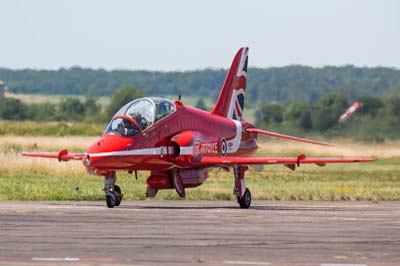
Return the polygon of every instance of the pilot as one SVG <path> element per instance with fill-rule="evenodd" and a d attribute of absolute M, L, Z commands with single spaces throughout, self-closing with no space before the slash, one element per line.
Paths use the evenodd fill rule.
<path fill-rule="evenodd" d="M 124 133 L 123 131 L 123 136 L 133 136 L 138 134 L 138 131 L 136 127 L 129 121 L 125 119 L 123 121 L 123 127 Z"/>
<path fill-rule="evenodd" d="M 137 112 L 133 112 L 135 113 L 132 113 L 131 117 L 136 121 L 141 129 L 142 130 L 143 130 L 148 126 L 148 122 L 146 118 L 141 115 L 141 114 Z"/>

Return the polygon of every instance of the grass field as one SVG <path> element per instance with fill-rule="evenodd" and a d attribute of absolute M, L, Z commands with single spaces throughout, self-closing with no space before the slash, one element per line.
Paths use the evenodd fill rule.
<path fill-rule="evenodd" d="M 247 173 L 247 185 L 251 190 L 253 199 L 298 200 L 400 200 L 400 141 L 386 142 L 382 144 L 360 143 L 338 139 L 330 142 L 338 145 L 334 147 L 322 147 L 288 141 L 270 141 L 262 143 L 257 156 L 295 156 L 304 152 L 308 157 L 315 156 L 339 157 L 344 156 L 369 156 L 378 158 L 378 162 L 362 164 L 333 164 L 322 168 L 314 165 L 302 165 L 296 171 L 292 171 L 281 165 L 275 165 L 265 166 L 261 172 L 251 168 Z M 0 136 L 0 200 L 97 200 L 104 199 L 103 186 L 103 178 L 86 174 L 85 170 L 81 162 L 73 161 L 60 163 L 56 160 L 37 158 L 29 158 L 21 156 L 21 151 L 57 151 L 66 147 L 72 152 L 83 152 L 98 137 L 30 137 Z M 199 188 L 187 190 L 186 199 L 211 199 L 234 200 L 232 193 L 233 183 L 233 173 L 215 169 L 211 171 L 209 179 Z M 126 173 L 118 173 L 118 183 L 122 188 L 125 199 L 145 199 L 147 172 L 140 172 L 138 180 Z M 156 199 L 179 199 L 174 190 L 159 191 Z M 74 190 L 75 186 L 79 186 L 79 190 Z"/>
<path fill-rule="evenodd" d="M 99 136 L 104 130 L 106 126 L 106 123 L 100 123 L 95 124 L 72 122 L 45 122 L 23 121 L 18 121 L 0 120 L 0 135 L 3 136 L 11 135 L 16 136 L 77 136 L 85 135 L 88 136 Z"/>
<path fill-rule="evenodd" d="M 76 98 L 82 101 L 86 100 L 86 96 L 82 95 L 75 96 L 67 95 L 55 95 L 57 94 L 52 95 L 30 94 L 21 94 L 19 93 L 17 94 L 9 92 L 5 92 L 5 97 L 11 98 L 18 99 L 27 104 L 37 104 L 49 102 L 48 103 L 58 104 L 61 100 L 69 97 Z M 98 103 L 103 106 L 109 104 L 111 97 L 110 97 L 103 96 L 98 98 Z"/>

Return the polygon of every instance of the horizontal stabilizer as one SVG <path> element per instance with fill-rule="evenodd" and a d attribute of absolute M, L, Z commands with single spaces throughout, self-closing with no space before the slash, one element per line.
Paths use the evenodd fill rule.
<path fill-rule="evenodd" d="M 313 144 L 325 146 L 333 146 L 333 145 L 326 143 L 312 140 L 308 139 L 301 138 L 292 136 L 263 130 L 255 128 L 247 128 L 246 130 L 247 132 L 256 133 L 273 137 L 276 137 L 301 142 Z"/>

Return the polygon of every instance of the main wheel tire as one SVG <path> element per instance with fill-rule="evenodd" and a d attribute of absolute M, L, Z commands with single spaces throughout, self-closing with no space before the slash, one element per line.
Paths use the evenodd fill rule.
<path fill-rule="evenodd" d="M 106 201 L 108 208 L 114 208 L 112 207 L 116 206 L 116 198 L 114 194 L 112 193 L 108 193 L 106 196 Z"/>
<path fill-rule="evenodd" d="M 251 194 L 249 189 L 247 187 L 242 198 L 238 200 L 238 202 L 240 206 L 240 208 L 248 209 L 250 207 L 251 203 Z"/>
<path fill-rule="evenodd" d="M 119 206 L 122 200 L 123 195 L 122 194 L 120 187 L 117 185 L 115 185 L 114 188 L 115 202 L 115 206 Z"/>

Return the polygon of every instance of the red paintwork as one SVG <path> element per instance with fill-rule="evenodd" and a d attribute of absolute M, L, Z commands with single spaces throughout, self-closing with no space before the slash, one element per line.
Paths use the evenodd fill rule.
<path fill-rule="evenodd" d="M 151 175 L 147 178 L 147 182 L 148 186 L 158 189 L 166 189 L 173 188 L 172 180 L 170 176 L 167 172 L 163 171 L 160 172 L 156 171 L 151 171 Z"/>

